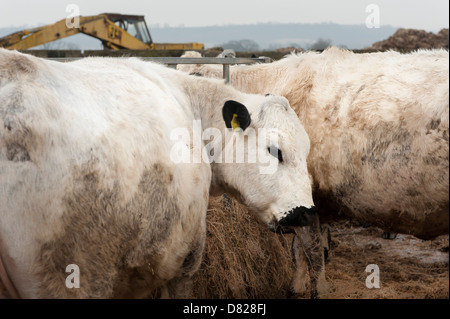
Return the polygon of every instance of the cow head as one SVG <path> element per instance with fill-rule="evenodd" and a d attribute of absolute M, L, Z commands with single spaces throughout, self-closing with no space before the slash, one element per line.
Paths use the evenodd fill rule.
<path fill-rule="evenodd" d="M 313 202 L 310 176 L 307 170 L 307 158 L 310 148 L 310 144 L 308 136 L 297 116 L 284 97 L 269 95 L 264 96 L 246 95 L 247 99 L 242 103 L 235 101 L 226 101 L 222 111 L 226 129 L 222 154 L 221 163 L 214 162 L 212 166 L 213 174 L 212 193 L 216 193 L 218 189 L 234 195 L 238 198 L 268 224 L 271 229 L 278 232 L 290 232 L 294 226 L 309 225 L 317 212 Z M 234 154 L 229 155 L 231 149 Z"/>

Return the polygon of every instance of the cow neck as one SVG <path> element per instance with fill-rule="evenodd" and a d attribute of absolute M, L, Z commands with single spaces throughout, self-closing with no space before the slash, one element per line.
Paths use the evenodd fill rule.
<path fill-rule="evenodd" d="M 224 121 L 222 115 L 222 110 L 223 106 L 227 100 L 233 100 L 242 101 L 246 96 L 232 87 L 223 83 L 223 81 L 211 79 L 206 79 L 189 76 L 186 87 L 188 96 L 191 103 L 192 109 L 196 120 L 201 120 L 202 126 L 202 130 L 213 127 L 221 130 L 225 128 Z"/>
<path fill-rule="evenodd" d="M 247 95 L 226 84 L 220 80 L 194 77 L 189 76 L 188 82 L 185 87 L 196 120 L 201 120 L 202 126 L 202 131 L 208 128 L 213 127 L 218 129 L 222 132 L 226 128 L 222 113 L 222 108 L 227 100 L 234 100 L 245 104 Z M 211 162 L 211 168 L 213 172 L 210 187 L 210 194 L 218 195 L 224 192 L 223 184 L 220 175 L 217 170 L 218 164 Z"/>

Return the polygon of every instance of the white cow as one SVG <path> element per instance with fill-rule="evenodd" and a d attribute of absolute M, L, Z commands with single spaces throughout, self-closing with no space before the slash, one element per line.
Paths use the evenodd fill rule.
<path fill-rule="evenodd" d="M 444 50 L 420 51 L 404 54 L 394 52 L 359 54 L 336 48 L 331 48 L 320 54 L 313 52 L 291 55 L 274 63 L 248 66 L 233 66 L 230 71 L 230 83 L 243 92 L 259 94 L 271 93 L 285 96 L 298 115 L 308 134 L 311 142 L 311 152 L 308 158 L 308 168 L 314 180 L 313 195 L 320 214 L 341 211 L 348 215 L 390 231 L 408 233 L 426 239 L 448 233 L 449 221 L 449 52 Z M 222 78 L 222 68 L 210 65 L 179 65 L 179 69 L 209 77 Z M 199 56 L 190 51 L 187 56 Z"/>
<path fill-rule="evenodd" d="M 133 59 L 91 58 L 69 63 L 44 60 L 16 52 L 0 49 L 0 274 L 9 294 L 26 298 L 39 297 L 141 297 L 154 296 L 189 297 L 191 277 L 199 266 L 205 242 L 205 218 L 210 190 L 234 193 L 271 227 L 277 229 L 309 224 L 315 214 L 306 162 L 310 147 L 308 137 L 295 113 L 284 97 L 250 95 L 239 92 L 221 81 L 190 76 L 160 65 Z M 254 151 L 262 155 L 255 162 L 231 163 L 210 162 L 211 155 L 216 156 L 229 147 L 238 154 L 237 144 L 250 140 L 252 129 L 259 141 L 253 147 L 249 144 L 243 151 L 246 158 Z M 209 141 L 209 134 L 222 132 L 224 140 Z M 277 139 L 262 135 L 262 129 L 278 132 Z M 263 170 L 274 163 L 277 171 L 262 174 Z M 198 136 L 207 134 L 204 141 Z"/>

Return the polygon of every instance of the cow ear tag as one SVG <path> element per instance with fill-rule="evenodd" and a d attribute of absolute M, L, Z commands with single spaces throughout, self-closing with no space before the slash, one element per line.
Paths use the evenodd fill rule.
<path fill-rule="evenodd" d="M 222 111 L 223 118 L 225 122 L 226 127 L 231 130 L 236 132 L 241 130 L 244 131 L 249 126 L 251 122 L 251 118 L 246 106 L 236 101 L 228 100 L 224 104 Z"/>
<path fill-rule="evenodd" d="M 231 126 L 233 131 L 240 131 L 241 129 L 239 122 L 237 118 L 238 115 L 235 113 L 234 112 L 233 117 L 231 121 Z"/>

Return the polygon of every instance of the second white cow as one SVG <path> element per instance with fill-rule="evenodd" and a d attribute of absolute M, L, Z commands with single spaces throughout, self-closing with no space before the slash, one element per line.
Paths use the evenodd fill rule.
<path fill-rule="evenodd" d="M 322 53 L 312 52 L 291 55 L 273 63 L 248 66 L 232 66 L 230 72 L 230 84 L 244 92 L 264 94 L 269 93 L 285 96 L 298 115 L 308 134 L 311 142 L 311 151 L 308 161 L 308 167 L 314 182 L 313 192 L 315 202 L 321 214 L 342 212 L 361 221 L 378 226 L 387 231 L 406 233 L 425 239 L 448 233 L 449 221 L 449 53 L 445 50 L 418 51 L 407 54 L 388 52 L 357 54 L 337 48 L 329 48 Z M 222 69 L 212 65 L 178 65 L 179 69 L 208 77 L 222 78 Z M 184 56 L 199 56 L 191 52 Z"/>

